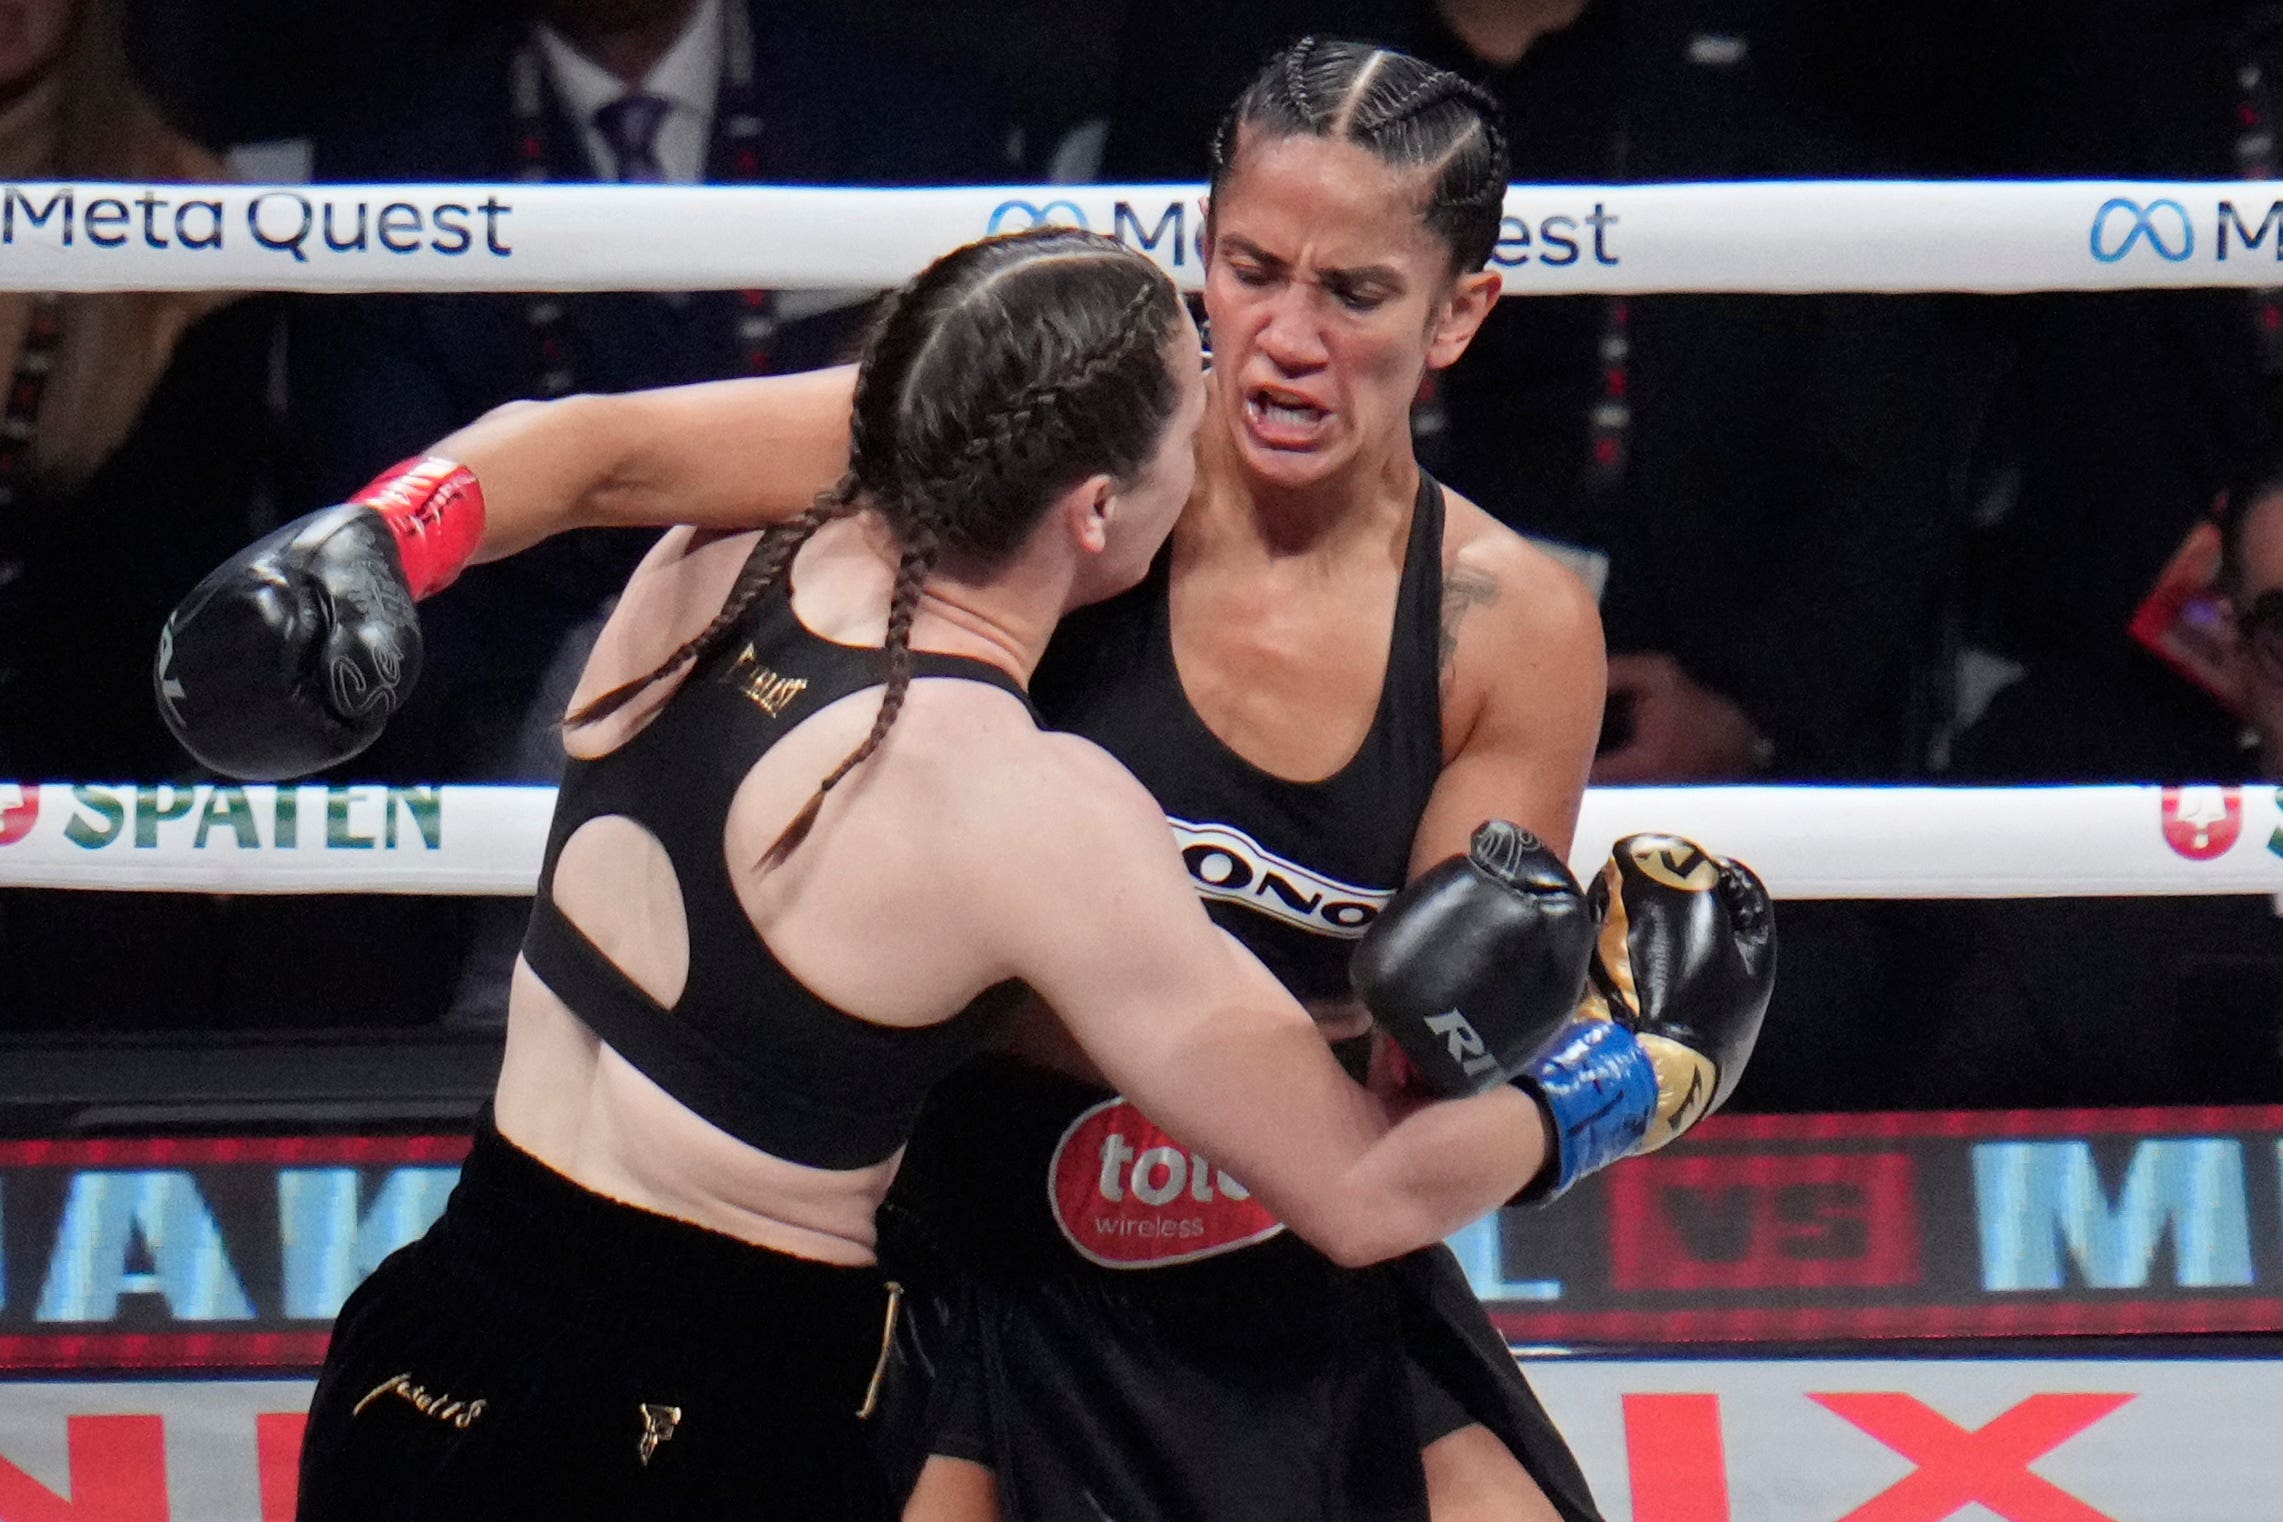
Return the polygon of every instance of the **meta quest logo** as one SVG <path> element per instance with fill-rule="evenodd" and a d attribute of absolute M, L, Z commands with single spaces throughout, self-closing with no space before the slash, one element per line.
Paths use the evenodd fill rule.
<path fill-rule="evenodd" d="M 2210 262 L 2225 263 L 2239 251 L 2246 255 L 2267 249 L 2273 234 L 2273 258 L 2283 263 L 2283 197 L 2272 201 L 2265 209 L 2239 207 L 2234 200 L 2223 198 L 2212 203 L 2209 219 L 2201 218 L 2188 202 L 2168 195 L 2144 201 L 2117 195 L 2104 201 L 2094 212 L 2088 231 L 2089 254 L 2096 263 L 2113 266 L 2127 260 L 2183 265 L 2202 256 Z"/>
<path fill-rule="evenodd" d="M 986 236 L 1044 226 L 1061 226 L 1096 231 L 1176 269 L 1203 258 L 1206 229 L 1202 203 L 1176 199 L 1140 204 L 1122 197 L 1113 203 L 1106 225 L 1091 216 L 1078 199 L 1057 198 L 1040 201 L 1016 198 L 996 204 L 984 226 Z M 1558 269 L 1586 261 L 1609 268 L 1622 264 L 1613 230 L 1621 219 L 1602 200 L 1537 207 L 1534 217 L 1504 215 L 1489 263 L 1503 270 L 1534 263 Z"/>

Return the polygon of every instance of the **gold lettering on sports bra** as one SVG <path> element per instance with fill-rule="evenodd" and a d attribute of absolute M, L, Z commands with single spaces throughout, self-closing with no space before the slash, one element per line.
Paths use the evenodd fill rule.
<path fill-rule="evenodd" d="M 809 684 L 808 679 L 783 676 L 759 661 L 752 645 L 748 644 L 734 662 L 728 679 L 768 717 L 778 718 Z"/>
<path fill-rule="evenodd" d="M 432 1394 L 412 1381 L 409 1372 L 395 1374 L 365 1394 L 353 1409 L 352 1416 L 360 1415 L 374 1400 L 385 1395 L 393 1395 L 403 1399 L 424 1415 L 464 1430 L 480 1417 L 486 1406 L 486 1400 L 462 1401 L 447 1394 Z"/>
<path fill-rule="evenodd" d="M 659 1444 L 671 1439 L 682 1418 L 681 1407 L 643 1401 L 639 1406 L 645 1428 L 638 1446 L 639 1463 L 646 1468 Z"/>

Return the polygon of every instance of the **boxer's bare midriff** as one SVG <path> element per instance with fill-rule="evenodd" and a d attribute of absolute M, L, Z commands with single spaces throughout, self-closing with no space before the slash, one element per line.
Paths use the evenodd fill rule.
<path fill-rule="evenodd" d="M 514 977 L 506 1055 L 494 1107 L 501 1134 L 555 1170 L 597 1194 L 721 1232 L 778 1252 L 825 1262 L 860 1265 L 874 1262 L 874 1213 L 902 1154 L 866 1168 L 836 1171 L 792 1163 L 740 1142 L 691 1112 L 604 1044 L 520 961 Z"/>

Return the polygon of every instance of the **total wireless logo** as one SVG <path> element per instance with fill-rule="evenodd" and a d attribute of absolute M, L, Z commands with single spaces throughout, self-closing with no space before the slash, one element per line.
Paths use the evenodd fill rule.
<path fill-rule="evenodd" d="M 1064 1133 L 1049 1166 L 1049 1193 L 1057 1224 L 1073 1249 L 1091 1262 L 1109 1268 L 1146 1269 L 1188 1262 L 1233 1251 L 1278 1235 L 1284 1226 L 1239 1182 L 1198 1153 L 1183 1147 L 1122 1097 L 1099 1103 L 1081 1114 Z"/>

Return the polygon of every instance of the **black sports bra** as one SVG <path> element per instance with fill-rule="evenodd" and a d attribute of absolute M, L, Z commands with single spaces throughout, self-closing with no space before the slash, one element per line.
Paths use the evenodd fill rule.
<path fill-rule="evenodd" d="M 949 1020 L 920 1027 L 890 1027 L 856 1017 L 820 999 L 788 972 L 767 947 L 737 899 L 723 840 L 731 800 L 760 755 L 805 719 L 839 698 L 886 681 L 885 652 L 833 643 L 805 629 L 782 589 L 764 597 L 640 732 L 607 755 L 566 764 L 523 951 L 529 966 L 603 1041 L 681 1104 L 739 1140 L 788 1161 L 843 1170 L 879 1163 L 904 1143 L 928 1089 L 975 1050 L 987 1035 L 979 1015 L 1011 1003 L 1021 985 L 1001 983 Z M 587 820 L 624 815 L 662 843 L 681 887 L 689 941 L 689 969 L 683 993 L 671 1008 L 647 995 L 556 908 L 551 887 L 562 846 Z M 915 652 L 914 675 L 982 681 L 1028 700 L 1014 677 L 982 661 Z"/>

